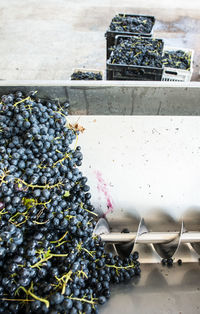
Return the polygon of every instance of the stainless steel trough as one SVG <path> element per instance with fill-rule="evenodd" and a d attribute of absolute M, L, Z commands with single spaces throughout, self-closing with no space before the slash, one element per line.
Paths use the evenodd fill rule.
<path fill-rule="evenodd" d="M 148 82 L 120 82 L 28 81 L 0 81 L 0 95 L 17 90 L 27 91 L 36 90 L 41 98 L 59 99 L 61 103 L 69 101 L 71 105 L 69 121 L 77 122 L 85 128 L 84 133 L 79 136 L 78 142 L 82 147 L 84 158 L 82 170 L 88 178 L 91 188 L 93 204 L 102 219 L 95 231 L 104 240 L 112 244 L 118 253 L 127 252 L 134 250 L 139 250 L 142 273 L 139 281 L 113 287 L 113 296 L 107 304 L 101 308 L 101 313 L 105 314 L 138 313 L 177 313 L 181 314 L 200 313 L 200 202 L 199 184 L 200 180 L 200 83 Z M 183 266 L 178 266 L 176 262 L 172 268 L 163 267 L 160 262 L 162 257 L 174 257 L 175 263 L 180 257 L 183 261 Z M 131 233 L 121 233 L 124 228 L 128 228 Z"/>

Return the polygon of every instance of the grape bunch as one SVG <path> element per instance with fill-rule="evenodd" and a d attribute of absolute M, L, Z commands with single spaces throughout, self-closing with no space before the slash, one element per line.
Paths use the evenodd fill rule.
<path fill-rule="evenodd" d="M 0 234 L 0 266 L 3 266 L 3 261 L 6 255 L 11 253 L 15 253 L 19 245 L 22 244 L 23 240 L 23 235 L 20 229 L 16 228 L 15 225 L 11 224 L 7 225 L 6 225 L 1 229 Z"/>
<path fill-rule="evenodd" d="M 163 56 L 162 61 L 165 67 L 169 67 L 174 68 L 185 70 L 190 70 L 191 64 L 191 53 L 180 50 L 175 50 L 177 51 L 171 50 L 167 51 L 165 51 Z"/>
<path fill-rule="evenodd" d="M 77 125 L 72 125 L 67 117 L 69 104 L 65 102 L 62 106 L 56 101 L 46 101 L 39 99 L 36 92 L 31 92 L 25 96 L 19 91 L 14 94 L 3 95 L 0 104 L 0 313 L 6 314 L 15 313 L 55 313 L 65 314 L 98 313 L 98 305 L 103 304 L 110 298 L 110 283 L 117 283 L 128 280 L 132 277 L 140 274 L 140 265 L 137 251 L 124 259 L 107 251 L 104 243 L 93 232 L 98 217 L 91 202 L 90 188 L 85 177 L 79 169 L 82 163 L 83 157 L 80 146 L 77 146 L 77 139 L 81 128 Z"/>
<path fill-rule="evenodd" d="M 74 72 L 71 76 L 71 80 L 102 80 L 102 74 L 100 72 L 96 73 L 92 72 L 87 72 L 77 71 L 79 72 Z"/>
<path fill-rule="evenodd" d="M 111 64 L 121 64 L 125 65 L 144 66 L 155 67 L 162 68 L 162 60 L 163 42 L 159 39 L 150 39 L 139 37 L 128 36 L 119 38 L 118 44 L 112 48 L 109 48 L 112 52 L 109 60 Z"/>
<path fill-rule="evenodd" d="M 122 14 L 117 14 L 112 20 L 110 24 L 110 30 L 113 31 L 124 32 L 143 33 L 150 34 L 153 27 L 154 23 L 154 19 L 153 17 L 137 16 L 129 16 Z"/>

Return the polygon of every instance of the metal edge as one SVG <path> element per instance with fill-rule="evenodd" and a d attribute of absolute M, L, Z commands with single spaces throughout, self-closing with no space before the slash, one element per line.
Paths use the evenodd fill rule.
<path fill-rule="evenodd" d="M 61 86 L 68 87 L 86 87 L 90 88 L 95 87 L 95 88 L 123 87 L 141 87 L 164 88 L 200 88 L 200 82 L 180 82 L 152 81 L 108 81 L 104 80 L 100 81 L 81 81 L 61 80 L 2 80 L 0 83 L 0 87 L 19 87 L 24 86 L 26 87 L 31 86 L 58 87 L 63 87 Z"/>
<path fill-rule="evenodd" d="M 171 241 L 167 243 L 159 244 L 153 244 L 154 249 L 157 254 L 162 258 L 171 258 L 177 253 L 181 242 L 181 237 L 184 229 L 183 220 L 181 223 L 180 230 L 179 234 Z"/>

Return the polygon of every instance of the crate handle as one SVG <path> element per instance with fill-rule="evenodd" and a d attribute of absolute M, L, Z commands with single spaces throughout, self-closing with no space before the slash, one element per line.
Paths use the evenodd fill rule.
<path fill-rule="evenodd" d="M 178 75 L 178 73 L 173 71 L 165 71 L 165 74 L 176 75 Z"/>
<path fill-rule="evenodd" d="M 144 75 L 145 74 L 145 70 L 143 69 L 141 69 L 138 71 L 139 75 Z"/>

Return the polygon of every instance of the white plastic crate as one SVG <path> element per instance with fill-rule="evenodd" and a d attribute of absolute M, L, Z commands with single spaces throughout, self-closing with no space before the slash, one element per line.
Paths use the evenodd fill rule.
<path fill-rule="evenodd" d="M 190 81 L 192 76 L 193 70 L 193 60 L 194 50 L 186 48 L 169 47 L 165 47 L 165 49 L 163 53 L 166 51 L 174 51 L 181 50 L 192 55 L 191 56 L 190 70 L 185 70 L 169 67 L 164 67 L 163 75 L 162 77 L 162 81 L 173 81 L 188 82 Z"/>

